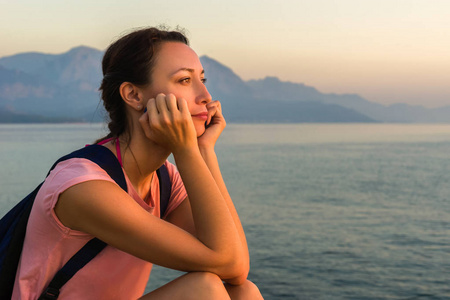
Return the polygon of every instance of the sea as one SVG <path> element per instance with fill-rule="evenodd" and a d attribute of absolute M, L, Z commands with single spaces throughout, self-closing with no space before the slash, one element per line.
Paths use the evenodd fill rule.
<path fill-rule="evenodd" d="M 216 147 L 223 175 L 240 216 L 247 236 L 251 258 L 251 268 L 249 279 L 256 283 L 265 299 L 392 299 L 413 300 L 450 299 L 450 124 L 228 124 Z M 17 124 L 0 126 L 0 217 L 43 180 L 49 168 L 57 158 L 104 135 L 106 131 L 104 124 Z M 147 287 L 148 292 L 184 273 L 155 266 Z"/>

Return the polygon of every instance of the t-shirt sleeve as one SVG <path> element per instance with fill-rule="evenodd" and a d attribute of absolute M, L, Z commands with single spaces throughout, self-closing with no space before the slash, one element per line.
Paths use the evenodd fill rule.
<path fill-rule="evenodd" d="M 187 197 L 187 193 L 185 187 L 183 183 L 180 175 L 175 165 L 166 160 L 165 166 L 166 165 L 169 175 L 171 179 L 171 194 L 166 212 L 163 218 L 167 216 L 179 206 Z"/>
<path fill-rule="evenodd" d="M 55 213 L 54 209 L 61 193 L 73 186 L 80 183 L 93 180 L 103 180 L 115 183 L 104 170 L 94 163 L 87 159 L 81 158 L 72 158 L 58 164 L 50 173 L 38 194 L 37 199 L 38 206 L 42 209 L 42 213 L 46 214 L 50 214 L 49 218 L 57 228 L 65 234 L 70 235 L 85 235 L 87 234 L 70 229 L 63 225 Z"/>

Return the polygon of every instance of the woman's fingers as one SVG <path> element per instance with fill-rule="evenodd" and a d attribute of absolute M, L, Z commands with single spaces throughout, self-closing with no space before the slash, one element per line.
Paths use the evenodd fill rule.
<path fill-rule="evenodd" d="M 162 115 L 166 115 L 168 111 L 167 103 L 166 102 L 166 98 L 169 98 L 170 96 L 171 95 L 159 94 L 158 94 L 155 101 L 158 114 Z"/>
<path fill-rule="evenodd" d="M 222 112 L 221 105 L 220 101 L 216 100 L 211 102 L 206 105 L 208 112 L 208 118 L 206 124 L 208 125 L 210 124 L 212 119 L 215 118 L 222 118 Z"/>
<path fill-rule="evenodd" d="M 179 147 L 189 146 L 196 143 L 196 138 L 195 129 L 193 125 L 188 106 L 186 101 L 182 98 L 178 99 L 172 94 L 159 94 L 154 98 L 150 99 L 147 104 L 147 112 L 139 119 L 146 136 L 157 144 L 163 145 L 172 151 L 181 148 Z"/>
<path fill-rule="evenodd" d="M 151 135 L 151 133 L 149 125 L 149 113 L 147 110 L 139 119 L 139 121 L 143 130 L 145 134 L 149 139 Z"/>
<path fill-rule="evenodd" d="M 177 107 L 180 112 L 184 115 L 190 115 L 189 108 L 186 100 L 182 98 L 178 98 L 177 101 Z"/>
<path fill-rule="evenodd" d="M 155 101 L 156 109 L 158 114 L 166 116 L 167 115 L 176 114 L 179 110 L 178 100 L 180 100 L 175 97 L 175 95 L 171 94 L 166 95 L 161 93 L 157 95 L 154 101 Z"/>
<path fill-rule="evenodd" d="M 206 105 L 208 107 L 206 108 L 213 107 L 218 107 L 216 108 L 221 109 L 221 104 L 219 100 L 215 100 L 210 102 Z"/>
<path fill-rule="evenodd" d="M 177 102 L 177 98 L 172 94 L 168 94 L 166 97 L 166 104 L 168 111 L 172 112 L 170 113 L 175 113 L 179 111 Z"/>
<path fill-rule="evenodd" d="M 154 98 L 150 98 L 147 104 L 147 113 L 149 118 L 152 119 L 156 118 L 158 115 L 158 111 L 156 103 L 156 99 Z"/>
<path fill-rule="evenodd" d="M 217 109 L 216 107 L 212 107 L 208 109 L 208 114 L 206 124 L 208 126 L 210 124 L 213 117 L 216 113 Z"/>

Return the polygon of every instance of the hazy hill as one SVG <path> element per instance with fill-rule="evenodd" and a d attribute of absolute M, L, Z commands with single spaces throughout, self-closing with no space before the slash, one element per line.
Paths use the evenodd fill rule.
<path fill-rule="evenodd" d="M 209 57 L 203 55 L 201 59 L 208 79 L 207 86 L 214 99 L 221 99 L 228 122 L 235 122 L 417 122 L 450 122 L 450 107 L 433 110 L 415 106 L 403 105 L 385 106 L 368 101 L 357 95 L 324 94 L 314 88 L 299 83 L 283 82 L 273 76 L 258 80 L 244 81 L 229 68 Z M 23 53 L 7 57 L 0 58 L 0 122 L 25 121 L 43 122 L 69 120 L 99 121 L 104 114 L 97 89 L 101 80 L 101 59 L 103 52 L 92 48 L 80 46 L 62 54 Z"/>
<path fill-rule="evenodd" d="M 450 122 L 450 106 L 442 107 L 434 109 L 429 109 L 422 106 L 416 106 L 405 104 L 396 104 L 387 106 L 369 101 L 356 94 L 327 94 L 321 93 L 316 89 L 303 84 L 288 82 L 283 82 L 274 77 L 267 77 L 260 80 L 253 80 L 246 82 L 257 91 L 256 97 L 263 99 L 273 99 L 277 96 L 280 101 L 290 102 L 303 101 L 314 101 L 326 104 L 332 104 L 347 108 L 362 114 L 374 120 L 381 122 L 394 122 L 409 123 L 420 122 L 424 123 L 443 122 Z"/>
<path fill-rule="evenodd" d="M 101 72 L 99 63 L 103 53 L 98 50 L 86 47 L 77 47 L 66 53 L 54 55 L 35 53 L 24 53 L 0 59 L 0 108 L 4 116 L 7 111 L 21 116 L 28 114 L 53 118 L 85 121 L 98 120 L 95 113 L 99 102 L 99 98 L 97 90 L 100 82 Z"/>
<path fill-rule="evenodd" d="M 57 55 L 34 53 L 24 53 L 2 58 L 0 60 L 0 65 L 8 69 L 20 71 L 30 75 L 36 76 L 62 86 L 75 86 L 80 89 L 93 91 L 97 90 L 100 82 L 101 74 L 101 68 L 100 64 L 103 52 L 89 47 L 81 46 L 72 49 L 65 53 Z"/>
<path fill-rule="evenodd" d="M 318 102 L 313 99 L 305 99 L 301 101 L 297 99 L 292 99 L 288 102 L 278 96 L 276 91 L 270 91 L 274 94 L 266 94 L 266 91 L 254 86 L 251 82 L 245 82 L 229 68 L 206 56 L 202 56 L 201 61 L 206 73 L 207 80 L 207 87 L 214 99 L 220 99 L 227 118 L 230 122 L 274 122 L 282 123 L 291 122 L 374 122 L 374 120 L 349 108 L 336 105 Z"/>

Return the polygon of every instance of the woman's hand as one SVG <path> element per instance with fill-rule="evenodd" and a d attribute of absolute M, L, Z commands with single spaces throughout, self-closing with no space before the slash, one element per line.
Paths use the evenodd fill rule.
<path fill-rule="evenodd" d="M 139 120 L 146 136 L 155 143 L 164 147 L 174 154 L 185 149 L 197 146 L 196 131 L 188 107 L 187 103 L 183 98 L 178 99 L 172 94 L 159 94 L 154 98 L 150 99 L 147 104 L 147 112 L 144 113 Z"/>
<path fill-rule="evenodd" d="M 215 143 L 226 126 L 226 122 L 224 117 L 223 117 L 221 104 L 218 100 L 210 102 L 206 105 L 208 112 L 208 118 L 205 127 L 206 127 L 205 131 L 198 139 L 198 144 L 200 148 L 214 148 Z"/>

